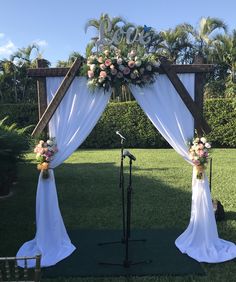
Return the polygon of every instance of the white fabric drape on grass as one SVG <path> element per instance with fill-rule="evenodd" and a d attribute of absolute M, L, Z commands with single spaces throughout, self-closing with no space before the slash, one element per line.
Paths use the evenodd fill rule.
<path fill-rule="evenodd" d="M 177 152 L 187 161 L 191 163 L 188 154 L 188 150 L 187 141 L 193 139 L 194 127 L 193 117 L 184 104 L 170 81 L 166 75 L 159 75 L 155 83 L 144 88 L 131 85 L 130 88 L 137 101 L 148 117 L 160 133 Z M 182 253 L 186 253 L 191 257 L 200 262 L 206 262 L 213 263 L 226 261 L 236 257 L 236 245 L 225 240 L 219 239 L 217 229 L 211 198 L 207 176 L 202 180 L 198 180 L 193 172 L 192 189 L 192 199 L 191 216 L 189 224 L 187 228 L 177 239 L 175 243 Z M 182 74 L 178 75 L 193 99 L 194 97 L 194 74 Z"/>
<path fill-rule="evenodd" d="M 50 168 L 55 168 L 66 160 L 81 144 L 86 138 L 94 127 L 105 108 L 109 100 L 110 94 L 101 90 L 91 93 L 87 90 L 87 79 L 82 78 L 75 78 L 51 120 L 49 124 L 49 131 L 50 137 L 56 137 L 58 152 L 50 164 Z M 17 253 L 17 256 L 32 256 L 39 253 L 42 254 L 41 266 L 48 266 L 53 265 L 70 255 L 75 249 L 69 238 L 65 228 L 59 207 L 53 170 L 49 169 L 50 177 L 44 180 L 40 174 L 38 183 L 36 201 L 36 221 L 37 231 L 34 239 L 24 244 Z M 62 81 L 63 78 L 47 78 L 47 88 L 48 102 L 50 102 Z M 35 266 L 33 261 L 30 266 Z"/>

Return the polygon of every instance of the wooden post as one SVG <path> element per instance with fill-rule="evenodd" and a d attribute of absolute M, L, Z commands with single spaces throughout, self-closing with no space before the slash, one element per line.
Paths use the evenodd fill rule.
<path fill-rule="evenodd" d="M 200 73 L 195 73 L 194 92 L 194 98 L 195 102 L 198 107 L 201 116 L 203 116 L 203 105 L 204 87 L 206 78 L 205 73 L 202 73 L 198 72 Z M 196 119 L 195 122 L 194 127 L 197 131 L 198 136 L 201 137 L 203 134 L 203 132 L 200 125 Z M 202 56 L 198 55 L 197 55 L 194 60 L 194 64 L 202 64 L 204 63 L 204 59 Z"/>
<path fill-rule="evenodd" d="M 46 86 L 46 78 L 44 77 L 38 77 L 37 80 L 37 85 L 38 103 L 38 109 L 39 121 L 45 111 L 47 107 L 47 103 Z M 37 62 L 37 68 L 46 68 L 47 66 L 46 61 L 43 59 L 38 59 Z"/>

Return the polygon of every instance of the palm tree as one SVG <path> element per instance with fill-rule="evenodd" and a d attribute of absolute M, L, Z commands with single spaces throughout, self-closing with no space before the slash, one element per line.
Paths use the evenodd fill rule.
<path fill-rule="evenodd" d="M 214 48 L 211 53 L 211 60 L 215 63 L 223 63 L 228 67 L 228 71 L 232 72 L 236 70 L 236 30 L 233 30 L 232 35 L 225 34 L 216 36 L 214 40 L 212 41 L 212 45 Z"/>
<path fill-rule="evenodd" d="M 189 24 L 183 23 L 185 24 L 181 24 L 177 25 L 174 29 L 169 29 L 165 31 L 161 31 L 159 37 L 163 40 L 159 42 L 159 44 L 158 48 L 156 52 L 163 56 L 167 57 L 170 61 L 174 63 L 178 62 L 180 63 L 184 63 L 188 62 L 190 51 L 191 53 L 192 44 L 190 43 L 189 34 L 192 28 Z"/>
<path fill-rule="evenodd" d="M 233 30 L 232 34 L 228 35 L 227 34 L 221 35 L 216 36 L 215 40 L 211 43 L 214 47 L 211 54 L 211 58 L 213 62 L 213 63 L 217 63 L 218 68 L 221 70 L 221 79 L 223 80 L 226 87 L 225 92 L 225 97 L 235 97 L 236 91 L 236 30 Z"/>
<path fill-rule="evenodd" d="M 17 65 L 21 66 L 24 64 L 30 65 L 33 60 L 35 60 L 35 58 L 33 59 L 31 59 L 31 56 L 34 50 L 36 50 L 36 58 L 42 57 L 39 51 L 39 47 L 36 43 L 29 45 L 26 47 L 21 48 L 16 51 L 16 52 L 11 55 L 10 60 L 12 61 L 16 61 L 17 63 Z"/>
<path fill-rule="evenodd" d="M 190 27 L 189 32 L 192 34 L 194 42 L 194 53 L 198 54 L 202 56 L 207 60 L 207 57 L 209 53 L 209 48 L 211 48 L 211 44 L 215 37 L 214 32 L 222 28 L 224 32 L 227 32 L 227 25 L 221 20 L 217 18 L 213 18 L 209 17 L 206 18 L 202 17 L 199 22 L 198 28 L 195 29 Z"/>

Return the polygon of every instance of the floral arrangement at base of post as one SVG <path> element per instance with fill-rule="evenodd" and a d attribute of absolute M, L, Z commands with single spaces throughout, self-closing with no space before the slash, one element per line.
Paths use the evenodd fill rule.
<path fill-rule="evenodd" d="M 136 50 L 132 48 L 129 52 L 126 47 L 124 52 L 123 50 L 116 48 L 108 48 L 103 51 L 96 53 L 92 54 L 88 57 L 85 71 L 87 75 L 88 79 L 88 87 L 93 90 L 96 88 L 104 88 L 104 90 L 108 90 L 111 88 L 117 89 L 123 85 L 126 85 L 131 83 L 139 86 L 143 86 L 154 82 L 156 76 L 159 72 L 160 63 L 158 59 L 156 54 L 145 53 L 144 50 L 138 49 Z"/>
<path fill-rule="evenodd" d="M 34 149 L 34 153 L 36 153 L 36 159 L 38 163 L 37 168 L 37 169 L 42 171 L 42 176 L 45 180 L 46 179 L 49 177 L 49 173 L 48 168 L 49 170 L 49 164 L 56 152 L 58 152 L 58 150 L 56 144 L 55 138 L 52 138 L 46 141 L 40 140 L 39 142 Z"/>
<path fill-rule="evenodd" d="M 204 179 L 204 172 L 206 168 L 208 162 L 209 156 L 209 150 L 211 147 L 212 146 L 208 143 L 206 138 L 204 137 L 198 138 L 198 137 L 194 139 L 193 140 L 190 144 L 189 153 L 190 158 L 192 161 L 194 165 L 194 168 L 196 172 L 196 178 L 201 180 Z"/>

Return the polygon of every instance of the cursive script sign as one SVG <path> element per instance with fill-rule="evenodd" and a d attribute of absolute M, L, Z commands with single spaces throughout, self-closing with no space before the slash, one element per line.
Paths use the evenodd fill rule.
<path fill-rule="evenodd" d="M 114 46 L 119 45 L 123 39 L 125 39 L 127 44 L 132 44 L 136 42 L 137 42 L 142 45 L 148 44 L 151 40 L 149 31 L 152 29 L 150 27 L 148 32 L 144 29 L 140 31 L 136 28 L 134 27 L 130 27 L 126 30 L 123 29 L 123 27 L 118 27 L 114 32 L 111 37 L 106 36 L 110 33 L 111 35 L 112 28 L 112 24 L 109 18 L 105 18 L 100 22 L 99 29 L 98 37 L 96 41 L 97 50 L 101 46 L 116 45 Z"/>

